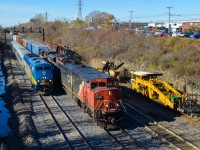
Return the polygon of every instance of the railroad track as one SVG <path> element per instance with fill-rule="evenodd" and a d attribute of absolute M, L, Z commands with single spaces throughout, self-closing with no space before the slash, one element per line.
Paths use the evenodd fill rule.
<path fill-rule="evenodd" d="M 87 140 L 77 127 L 70 118 L 60 105 L 53 96 L 44 96 L 40 95 L 40 97 L 48 111 L 52 118 L 56 124 L 60 132 L 65 140 L 67 144 L 69 149 L 86 149 L 90 150 L 94 149 Z"/>
<path fill-rule="evenodd" d="M 113 130 L 108 131 L 110 130 L 105 130 L 109 136 L 113 138 L 119 146 L 121 146 L 122 149 L 129 150 L 134 149 L 132 150 L 139 149 L 144 149 L 146 150 L 145 146 L 144 146 L 141 144 L 127 132 L 119 127 L 118 126 L 119 130 L 115 130 L 111 131 Z"/>
<path fill-rule="evenodd" d="M 126 105 L 127 112 L 127 116 L 128 116 L 132 119 L 133 119 L 142 125 L 147 129 L 152 132 L 156 133 L 163 138 L 173 145 L 176 149 L 189 150 L 187 149 L 193 150 L 191 149 L 200 150 L 200 148 L 195 145 L 189 141 L 185 139 L 173 132 L 168 129 L 157 122 L 153 119 L 139 111 L 128 104 L 124 103 L 125 107 Z"/>
<path fill-rule="evenodd" d="M 183 116 L 193 119 L 196 121 L 198 121 L 196 120 L 200 121 L 200 107 L 198 104 L 195 109 L 191 112 L 191 111 L 186 112 L 185 110 L 185 112 L 181 111 L 178 111 L 178 110 L 175 112 L 176 111 L 172 112 L 171 110 L 170 114 L 171 112 L 174 116 L 176 112 L 178 115 L 179 113 Z M 130 94 L 130 93 L 134 93 L 135 92 L 131 89 L 126 87 L 122 87 L 123 90 Z M 129 99 L 130 99 L 130 96 L 128 96 L 124 94 L 123 93 L 123 97 Z M 154 102 L 154 105 L 161 105 L 159 104 Z M 141 96 L 140 97 L 143 95 L 139 94 L 137 94 Z M 163 107 L 164 109 L 164 106 L 160 106 Z M 149 101 L 148 99 L 147 103 Z"/>
<path fill-rule="evenodd" d="M 124 149 L 126 150 L 131 149 L 135 150 L 136 149 L 145 149 L 144 146 L 143 146 L 139 143 L 130 135 L 125 131 L 122 129 L 118 130 L 109 131 L 111 130 L 105 130 L 105 131 L 111 138 L 112 139 L 114 140 L 114 142 L 112 141 L 112 142 L 117 144 L 119 149 Z M 59 108 L 63 110 L 63 112 L 65 112 L 60 105 L 55 99 L 52 95 L 52 97 L 57 104 Z M 74 124 L 73 121 L 72 123 Z M 76 126 L 75 124 L 74 126 Z"/>

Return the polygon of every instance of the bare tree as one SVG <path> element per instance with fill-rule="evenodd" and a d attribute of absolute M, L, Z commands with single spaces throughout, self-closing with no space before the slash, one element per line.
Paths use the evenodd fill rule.
<path fill-rule="evenodd" d="M 91 22 L 89 23 L 93 23 L 91 24 L 97 26 L 102 26 L 106 27 L 107 26 L 114 20 L 115 20 L 115 19 L 114 15 L 104 12 L 96 11 L 97 10 L 90 12 L 86 17 L 86 21 Z"/>

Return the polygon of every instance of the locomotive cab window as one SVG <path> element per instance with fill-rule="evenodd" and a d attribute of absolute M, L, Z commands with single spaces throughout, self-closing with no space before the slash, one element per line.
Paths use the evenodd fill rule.
<path fill-rule="evenodd" d="M 119 86 L 119 82 L 118 81 L 114 81 L 113 84 L 114 87 L 118 87 Z"/>
<path fill-rule="evenodd" d="M 108 82 L 108 87 L 112 87 L 113 86 L 113 82 Z"/>
<path fill-rule="evenodd" d="M 118 87 L 119 86 L 119 82 L 118 81 L 114 81 L 112 82 L 108 82 L 108 87 Z"/>
<path fill-rule="evenodd" d="M 105 87 L 106 85 L 106 83 L 104 82 L 99 82 L 99 87 Z"/>
<path fill-rule="evenodd" d="M 43 68 L 45 69 L 43 70 L 49 70 L 53 69 L 49 66 L 47 66 Z"/>
<path fill-rule="evenodd" d="M 92 82 L 91 85 L 92 90 L 93 89 L 97 87 L 98 86 L 98 82 Z"/>
<path fill-rule="evenodd" d="M 36 67 L 36 70 L 43 70 L 43 67 Z"/>

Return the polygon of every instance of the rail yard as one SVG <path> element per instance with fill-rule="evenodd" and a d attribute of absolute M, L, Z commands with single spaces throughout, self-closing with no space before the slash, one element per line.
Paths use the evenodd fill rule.
<path fill-rule="evenodd" d="M 153 4 L 150 0 L 104 1 L 86 1 L 82 0 L 68 1 L 22 1 L 13 0 L 0 2 L 0 100 L 0 150 L 200 150 L 200 28 L 200 14 L 198 13 L 200 1 L 157 1 Z"/>
<path fill-rule="evenodd" d="M 170 102 L 176 102 L 171 108 L 167 108 L 157 103 L 152 102 L 147 96 L 147 84 L 145 83 L 141 86 L 142 81 L 140 81 L 140 88 L 134 91 L 136 78 L 132 78 L 131 83 L 127 84 L 130 86 L 119 86 L 115 83 L 117 79 L 107 74 L 93 70 L 90 66 L 80 64 L 81 56 L 70 50 L 66 50 L 66 47 L 60 46 L 60 48 L 53 49 L 52 45 L 56 46 L 56 44 L 47 44 L 52 49 L 47 52 L 43 51 L 39 54 L 42 58 L 47 60 L 54 66 L 57 73 L 61 70 L 59 74 L 54 75 L 53 81 L 54 85 L 52 93 L 41 93 L 41 88 L 36 88 L 40 85 L 50 84 L 45 82 L 51 80 L 45 78 L 36 80 L 37 84 L 33 80 L 25 69 L 23 63 L 19 63 L 19 55 L 15 56 L 16 52 L 10 40 L 9 44 L 1 47 L 1 51 L 3 55 L 3 61 L 4 71 L 7 77 L 7 93 L 5 97 L 12 115 L 12 117 L 9 122 L 12 132 L 9 136 L 4 139 L 4 143 L 11 149 L 186 149 L 200 149 L 200 121 L 197 113 L 192 113 L 193 116 L 175 110 L 185 101 L 181 100 L 182 96 L 178 93 L 178 101 L 170 97 L 167 102 L 166 107 Z M 74 79 L 79 86 L 68 84 L 67 81 L 73 82 L 69 75 L 63 76 L 67 73 L 62 73 L 63 63 L 67 66 L 65 69 L 69 69 L 88 68 L 89 72 L 86 78 L 83 74 L 81 78 L 85 78 L 88 85 L 81 91 L 77 91 L 77 89 L 84 87 L 84 80 Z M 88 83 L 93 83 L 91 86 L 95 100 L 94 107 L 87 101 L 83 91 L 89 90 L 90 86 Z M 26 48 L 26 46 L 23 41 L 28 39 L 15 40 Z M 72 73 L 77 75 L 84 72 L 84 70 L 78 70 Z M 155 87 L 153 95 L 159 95 L 159 92 Z M 140 89 L 143 96 L 135 92 Z M 100 76 L 107 79 L 108 80 L 99 80 Z M 106 87 L 109 82 L 113 82 L 110 87 Z M 92 102 L 92 97 L 86 97 Z M 91 73 L 93 78 L 88 78 Z M 72 61 L 75 56 L 76 60 Z M 55 81 L 62 82 L 59 84 Z M 159 96 L 155 98 L 159 100 Z M 93 75 L 98 73 L 98 76 Z M 36 58 L 33 59 L 37 62 Z M 72 66 L 78 66 L 78 68 Z"/>

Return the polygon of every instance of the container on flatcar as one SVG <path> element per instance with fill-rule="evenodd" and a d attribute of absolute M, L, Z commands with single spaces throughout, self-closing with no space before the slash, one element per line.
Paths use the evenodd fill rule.
<path fill-rule="evenodd" d="M 43 51 L 47 51 L 51 49 L 50 47 L 45 45 L 38 42 L 32 42 L 31 40 L 31 52 L 35 54 L 40 55 L 41 52 Z"/>
<path fill-rule="evenodd" d="M 17 41 L 17 39 L 18 35 L 13 35 L 13 41 Z"/>
<path fill-rule="evenodd" d="M 26 40 L 28 39 L 24 38 L 22 40 L 22 47 L 23 45 L 26 49 Z"/>
<path fill-rule="evenodd" d="M 31 52 L 32 50 L 32 44 L 31 40 L 26 40 L 26 46 L 27 50 Z"/>

